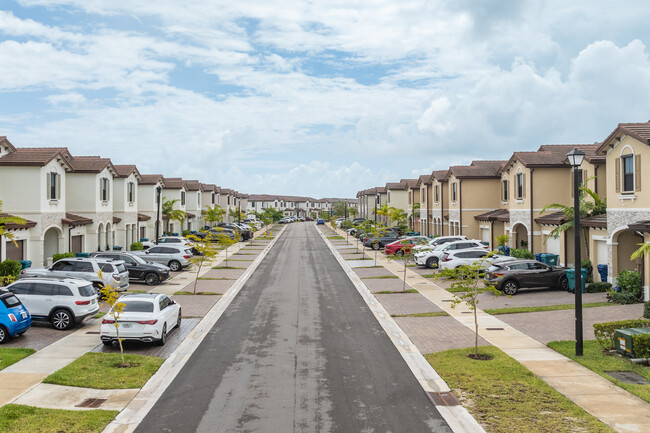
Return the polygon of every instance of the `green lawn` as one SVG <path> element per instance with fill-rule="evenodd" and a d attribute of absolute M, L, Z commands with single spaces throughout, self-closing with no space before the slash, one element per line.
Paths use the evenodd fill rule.
<path fill-rule="evenodd" d="M 106 315 L 108 313 L 104 312 L 98 312 L 97 314 L 92 317 L 96 319 L 97 319 L 102 317 Z"/>
<path fill-rule="evenodd" d="M 522 313 L 546 311 L 567 310 L 571 310 L 575 308 L 575 304 L 562 304 L 560 305 L 553 305 L 530 307 L 514 307 L 495 309 L 485 309 L 484 311 L 489 314 L 493 315 Z M 598 302 L 594 303 L 589 303 L 583 304 L 583 308 L 590 308 L 612 306 L 616 304 L 605 302 Z"/>
<path fill-rule="evenodd" d="M 562 433 L 585 432 L 594 433 L 614 431 L 549 386 L 520 364 L 494 346 L 480 347 L 480 353 L 489 354 L 495 357 L 489 361 L 475 361 L 467 357 L 467 353 L 473 353 L 474 348 L 458 349 L 425 355 L 426 358 L 455 393 L 462 403 L 489 433 Z"/>
<path fill-rule="evenodd" d="M 445 312 L 428 312 L 426 313 L 421 313 L 405 314 L 401 315 L 395 314 L 391 314 L 391 317 L 434 317 L 449 316 L 449 314 Z"/>
<path fill-rule="evenodd" d="M 415 289 L 407 289 L 404 291 L 383 291 L 375 292 L 375 294 L 395 294 L 414 293 L 420 293 Z"/>
<path fill-rule="evenodd" d="M 384 276 L 379 276 L 365 277 L 361 279 L 395 279 L 399 278 L 398 276 L 394 275 L 386 275 Z"/>
<path fill-rule="evenodd" d="M 39 408 L 30 406 L 8 404 L 0 408 L 0 432 L 7 433 L 86 433 L 101 432 L 115 417 L 120 411 L 95 410 L 77 411 Z"/>
<path fill-rule="evenodd" d="M 198 277 L 198 280 L 235 280 L 231 278 L 222 278 L 204 277 Z"/>
<path fill-rule="evenodd" d="M 44 383 L 99 389 L 118 389 L 141 388 L 165 361 L 161 358 L 129 354 L 124 355 L 127 363 L 136 363 L 140 366 L 127 368 L 119 368 L 121 358 L 119 353 L 102 353 L 88 352 L 67 366 L 57 371 L 44 379 Z"/>
<path fill-rule="evenodd" d="M 215 266 L 211 268 L 214 269 L 238 269 L 242 270 L 247 268 L 238 267 L 228 266 Z"/>
<path fill-rule="evenodd" d="M 607 371 L 633 371 L 650 380 L 650 367 L 646 367 L 632 363 L 626 358 L 616 355 L 609 356 L 604 354 L 601 345 L 595 340 L 586 340 L 583 346 L 583 357 L 575 357 L 575 342 L 571 341 L 558 341 L 548 343 L 548 346 L 582 365 L 609 380 L 616 385 L 624 389 L 650 403 L 650 385 L 638 385 L 626 384 L 612 377 L 605 373 Z"/>
<path fill-rule="evenodd" d="M 11 365 L 32 354 L 36 351 L 32 349 L 20 348 L 0 348 L 0 370 L 1 370 Z"/>
<path fill-rule="evenodd" d="M 209 292 L 199 291 L 201 292 L 196 292 L 196 296 L 197 295 L 222 295 L 221 293 Z M 195 293 L 194 293 L 190 291 L 178 291 L 173 294 L 175 295 L 195 295 Z"/>

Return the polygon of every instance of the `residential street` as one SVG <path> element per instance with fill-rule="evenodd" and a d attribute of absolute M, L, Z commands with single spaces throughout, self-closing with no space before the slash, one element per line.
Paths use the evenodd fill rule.
<path fill-rule="evenodd" d="M 405 432 L 447 432 L 451 431 L 427 397 L 398 352 L 377 322 L 311 223 L 290 225 L 173 382 L 140 425 L 136 432 Z"/>

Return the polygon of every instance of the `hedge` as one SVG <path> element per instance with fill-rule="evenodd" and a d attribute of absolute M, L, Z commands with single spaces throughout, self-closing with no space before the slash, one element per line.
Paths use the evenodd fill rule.
<path fill-rule="evenodd" d="M 592 282 L 586 286 L 586 292 L 589 293 L 594 293 L 607 292 L 612 289 L 612 284 L 608 282 Z"/>
<path fill-rule="evenodd" d="M 142 242 L 133 242 L 130 247 L 130 250 L 133 251 L 141 251 L 145 248 L 144 247 Z"/>
<path fill-rule="evenodd" d="M 69 253 L 71 252 L 67 253 L 53 254 L 53 263 L 55 263 L 59 260 L 66 258 L 71 258 L 75 257 L 74 253 Z"/>
<path fill-rule="evenodd" d="M 650 320 L 640 319 L 633 319 L 631 320 L 626 320 L 601 323 L 597 323 L 593 325 L 596 338 L 600 344 L 604 349 L 613 349 L 615 346 L 615 331 L 618 329 L 623 329 L 645 327 L 650 327 Z"/>
<path fill-rule="evenodd" d="M 644 303 L 644 313 L 643 317 L 647 319 L 650 319 L 650 301 L 648 301 Z"/>
<path fill-rule="evenodd" d="M 531 260 L 535 258 L 534 254 L 527 249 L 511 249 L 510 252 L 510 256 L 515 258 L 524 259 L 531 259 Z"/>
<path fill-rule="evenodd" d="M 20 262 L 8 259 L 0 263 L 0 277 L 18 277 L 21 270 L 21 266 Z"/>
<path fill-rule="evenodd" d="M 650 334 L 637 334 L 631 336 L 632 344 L 634 348 L 634 352 L 637 357 L 642 358 L 650 359 Z"/>

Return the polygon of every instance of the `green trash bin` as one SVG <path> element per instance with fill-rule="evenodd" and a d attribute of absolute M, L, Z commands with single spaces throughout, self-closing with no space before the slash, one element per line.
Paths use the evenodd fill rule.
<path fill-rule="evenodd" d="M 559 255 L 557 255 L 549 253 L 541 253 L 539 261 L 540 261 L 548 265 L 553 266 L 557 266 L 559 261 Z"/>
<path fill-rule="evenodd" d="M 75 257 L 85 258 L 89 258 L 90 257 L 90 253 L 75 253 Z"/>
<path fill-rule="evenodd" d="M 569 269 L 564 269 L 568 279 L 569 292 L 574 292 L 575 288 L 575 271 L 574 267 Z M 582 293 L 586 292 L 585 291 L 585 286 L 587 275 L 587 271 L 585 268 L 581 268 L 581 285 Z"/>

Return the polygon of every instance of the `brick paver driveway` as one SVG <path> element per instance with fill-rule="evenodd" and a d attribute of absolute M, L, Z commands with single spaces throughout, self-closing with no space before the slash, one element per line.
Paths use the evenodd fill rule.
<path fill-rule="evenodd" d="M 435 312 L 441 312 L 442 310 L 433 303 L 419 293 L 402 293 L 398 294 L 376 294 L 375 296 L 377 299 L 387 311 L 390 315 L 400 315 Z"/>
<path fill-rule="evenodd" d="M 474 332 L 460 323 L 452 317 L 446 316 L 441 317 L 398 317 L 394 319 L 401 328 L 409 337 L 421 353 L 430 353 L 459 348 L 473 347 L 475 335 Z M 479 337 L 479 345 L 489 345 L 486 341 Z"/>

